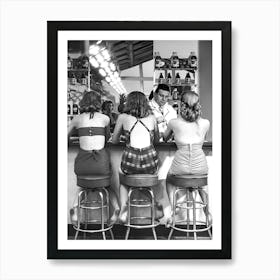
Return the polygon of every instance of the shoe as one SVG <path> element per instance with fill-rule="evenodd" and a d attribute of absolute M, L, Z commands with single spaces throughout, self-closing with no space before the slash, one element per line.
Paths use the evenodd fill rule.
<path fill-rule="evenodd" d="M 70 209 L 70 217 L 72 225 L 77 226 L 78 224 L 78 218 L 77 211 L 77 207 L 74 207 Z"/>

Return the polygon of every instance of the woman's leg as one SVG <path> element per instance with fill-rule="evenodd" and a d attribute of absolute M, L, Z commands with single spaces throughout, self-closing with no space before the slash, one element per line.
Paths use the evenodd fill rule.
<path fill-rule="evenodd" d="M 168 182 L 166 182 L 166 189 L 169 200 L 169 204 L 164 208 L 164 215 L 166 219 L 166 226 L 170 226 L 172 223 L 172 217 L 173 213 L 172 209 L 174 193 L 176 189 L 176 186 Z"/>
<path fill-rule="evenodd" d="M 110 188 L 108 189 L 109 195 L 110 205 L 114 210 L 112 216 L 110 217 L 109 224 L 114 224 L 117 220 L 119 216 L 120 210 L 119 202 L 115 192 L 112 188 Z"/>
<path fill-rule="evenodd" d="M 120 211 L 119 218 L 121 222 L 125 223 L 127 219 L 127 208 L 128 192 L 128 188 L 124 185 L 120 184 L 120 203 L 121 207 Z"/>

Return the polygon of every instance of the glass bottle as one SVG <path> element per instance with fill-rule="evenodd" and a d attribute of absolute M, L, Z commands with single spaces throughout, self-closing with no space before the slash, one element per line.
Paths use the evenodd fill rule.
<path fill-rule="evenodd" d="M 177 52 L 172 52 L 171 61 L 171 67 L 174 68 L 179 68 L 179 58 L 177 54 Z"/>
<path fill-rule="evenodd" d="M 164 81 L 163 73 L 160 73 L 159 78 L 159 82 L 160 84 L 165 82 Z"/>
<path fill-rule="evenodd" d="M 194 51 L 192 51 L 189 56 L 189 66 L 194 68 L 197 67 L 197 57 Z"/>
<path fill-rule="evenodd" d="M 83 85 L 87 85 L 87 78 L 85 74 L 86 73 L 82 73 L 81 78 L 81 84 Z"/>
<path fill-rule="evenodd" d="M 181 83 L 180 78 L 180 76 L 178 72 L 175 77 L 175 80 L 176 84 L 180 84 Z"/>
<path fill-rule="evenodd" d="M 191 77 L 189 72 L 187 72 L 185 79 L 185 81 L 188 85 L 191 81 Z"/>
<path fill-rule="evenodd" d="M 67 65 L 68 69 L 72 69 L 72 60 L 69 55 L 68 58 Z"/>
<path fill-rule="evenodd" d="M 172 84 L 172 78 L 170 73 L 168 73 L 167 78 L 167 82 L 168 84 Z"/>
<path fill-rule="evenodd" d="M 155 52 L 155 68 L 162 68 L 164 65 L 165 64 L 161 57 L 159 52 Z"/>

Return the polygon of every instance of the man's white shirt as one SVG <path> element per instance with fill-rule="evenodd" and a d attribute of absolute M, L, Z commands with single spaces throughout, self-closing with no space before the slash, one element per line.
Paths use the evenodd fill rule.
<path fill-rule="evenodd" d="M 158 124 L 159 132 L 162 133 L 167 129 L 167 125 L 170 120 L 173 119 L 177 118 L 177 114 L 175 109 L 170 105 L 167 103 L 160 108 L 160 107 L 157 102 L 153 99 L 149 102 L 149 104 L 155 117 L 157 118 L 162 117 L 164 118 L 164 122 L 162 122 Z"/>

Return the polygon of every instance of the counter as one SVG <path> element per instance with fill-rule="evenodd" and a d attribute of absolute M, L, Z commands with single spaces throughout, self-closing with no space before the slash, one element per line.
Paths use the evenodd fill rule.
<path fill-rule="evenodd" d="M 165 180 L 173 159 L 175 151 L 177 150 L 175 142 L 170 142 L 166 143 L 162 142 L 155 145 L 157 151 L 159 156 L 160 168 L 158 173 L 159 181 L 157 197 L 159 198 L 159 202 L 165 207 L 170 204 L 169 202 L 165 188 Z M 78 189 L 76 183 L 76 176 L 74 172 L 74 161 L 79 149 L 78 137 L 71 137 L 69 141 L 68 154 L 68 210 L 72 207 L 73 203 L 76 198 Z M 118 197 L 119 191 L 119 169 L 121 161 L 121 157 L 126 143 L 113 144 L 109 142 L 107 146 L 110 152 L 110 155 L 112 167 L 112 171 L 111 188 L 115 191 Z M 207 157 L 208 165 L 210 170 L 212 151 L 212 142 L 204 142 L 203 149 Z M 70 223 L 70 217 L 68 217 L 68 223 Z"/>

